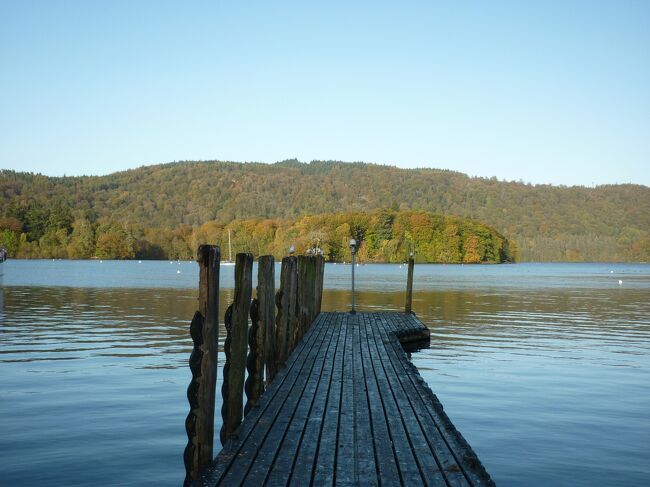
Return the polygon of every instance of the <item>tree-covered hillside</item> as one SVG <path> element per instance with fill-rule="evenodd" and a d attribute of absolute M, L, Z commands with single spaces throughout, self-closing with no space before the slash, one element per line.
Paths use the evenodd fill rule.
<path fill-rule="evenodd" d="M 341 212 L 366 212 L 383 208 L 398 210 L 420 210 L 482 221 L 518 245 L 520 260 L 553 261 L 650 261 L 650 188 L 638 185 L 612 185 L 593 188 L 537 185 L 470 177 L 456 172 L 432 169 L 404 169 L 370 164 L 317 161 L 307 164 L 291 160 L 273 164 L 218 162 L 184 162 L 150 166 L 99 177 L 52 177 L 8 171 L 0 172 L 0 232 L 16 234 L 26 242 L 38 242 L 42 239 L 61 239 L 88 225 L 96 232 L 101 225 L 139 228 L 142 233 L 156 228 L 184 234 L 209 221 L 227 223 L 235 219 L 293 219 L 307 215 Z"/>
<path fill-rule="evenodd" d="M 5 230 L 4 235 L 9 244 L 9 251 L 20 257 L 126 259 L 141 258 L 191 259 L 199 244 L 209 242 L 221 245 L 224 260 L 229 257 L 231 243 L 235 252 L 252 252 L 256 257 L 271 253 L 278 259 L 282 258 L 293 244 L 300 254 L 311 249 L 320 249 L 328 261 L 349 261 L 351 257 L 348 245 L 351 236 L 361 243 L 358 254 L 361 262 L 403 262 L 415 250 L 418 262 L 467 263 L 501 263 L 514 261 L 514 250 L 505 238 L 493 229 L 471 220 L 414 211 L 395 212 L 385 209 L 369 213 L 342 213 L 307 216 L 296 219 L 263 219 L 233 220 L 228 224 L 212 221 L 196 227 L 182 225 L 173 230 L 152 228 L 113 222 L 94 224 L 83 218 L 69 222 L 69 227 L 52 227 L 38 240 L 28 241 L 25 234 L 20 235 L 17 230 Z M 4 223 L 13 221 L 5 218 Z"/>

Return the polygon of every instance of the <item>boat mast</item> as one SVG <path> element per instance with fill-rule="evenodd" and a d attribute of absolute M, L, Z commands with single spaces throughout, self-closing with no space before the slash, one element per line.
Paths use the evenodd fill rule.
<path fill-rule="evenodd" d="M 232 258 L 231 243 L 231 232 L 229 228 L 228 232 L 229 246 L 229 261 L 232 262 Z"/>

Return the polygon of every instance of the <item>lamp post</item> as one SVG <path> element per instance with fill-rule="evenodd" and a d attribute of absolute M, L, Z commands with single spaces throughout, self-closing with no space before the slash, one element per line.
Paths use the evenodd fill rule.
<path fill-rule="evenodd" d="M 355 259 L 357 243 L 353 237 L 349 243 L 352 259 L 352 298 L 351 305 L 352 303 L 350 314 L 356 314 L 355 307 Z"/>

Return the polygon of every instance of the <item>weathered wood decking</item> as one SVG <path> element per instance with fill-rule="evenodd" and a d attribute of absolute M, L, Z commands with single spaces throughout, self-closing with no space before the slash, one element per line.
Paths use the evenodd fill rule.
<path fill-rule="evenodd" d="M 321 313 L 259 401 L 214 461 L 194 484 L 203 486 L 224 485 L 416 485 L 465 486 L 494 485 L 476 455 L 447 417 L 441 405 L 408 359 L 403 347 L 429 341 L 429 330 L 411 314 L 395 313 Z"/>

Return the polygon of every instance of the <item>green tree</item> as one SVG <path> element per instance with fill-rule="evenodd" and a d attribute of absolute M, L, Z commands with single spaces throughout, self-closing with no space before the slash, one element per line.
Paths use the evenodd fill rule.
<path fill-rule="evenodd" d="M 135 240 L 132 234 L 126 230 L 123 226 L 115 222 L 99 225 L 96 233 L 97 237 L 95 254 L 97 258 L 108 259 L 129 259 L 135 257 Z"/>
<path fill-rule="evenodd" d="M 68 246 L 68 253 L 71 259 L 87 259 L 93 257 L 95 254 L 95 235 L 91 222 L 84 218 L 76 219 L 72 224 L 72 232 Z"/>

